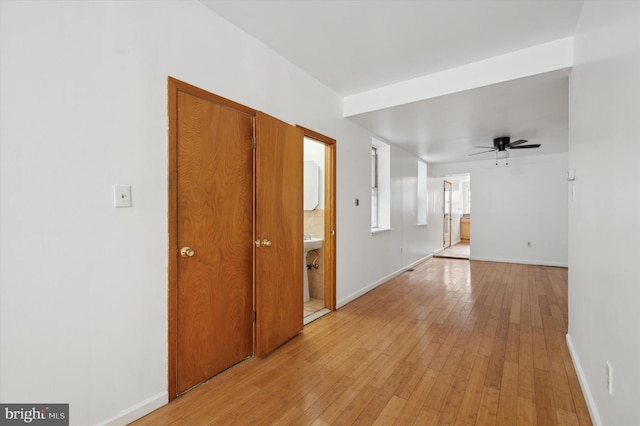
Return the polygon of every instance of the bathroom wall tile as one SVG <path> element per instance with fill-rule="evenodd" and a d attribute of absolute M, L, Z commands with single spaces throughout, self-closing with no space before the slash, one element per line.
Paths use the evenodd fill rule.
<path fill-rule="evenodd" d="M 314 210 L 312 211 L 304 211 L 304 234 L 310 234 L 314 237 L 318 238 L 322 238 L 324 235 L 324 210 Z"/>

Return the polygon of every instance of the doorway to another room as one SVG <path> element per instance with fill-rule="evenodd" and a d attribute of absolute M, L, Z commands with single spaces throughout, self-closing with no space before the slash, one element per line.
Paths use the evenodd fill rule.
<path fill-rule="evenodd" d="M 303 261 L 304 319 L 305 325 L 335 309 L 335 198 L 334 179 L 335 161 L 335 141 L 312 132 L 305 130 L 304 147 L 304 200 L 303 211 L 304 247 Z"/>
<path fill-rule="evenodd" d="M 443 250 L 433 256 L 440 257 L 464 259 L 470 259 L 471 241 L 471 189 L 470 174 L 462 174 L 460 175 L 451 175 L 445 177 L 443 188 Z"/>

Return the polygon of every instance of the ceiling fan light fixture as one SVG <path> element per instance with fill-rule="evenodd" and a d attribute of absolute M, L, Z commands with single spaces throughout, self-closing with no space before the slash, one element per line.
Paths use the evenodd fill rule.
<path fill-rule="evenodd" d="M 497 150 L 495 151 L 496 155 L 496 165 L 498 165 L 498 161 L 502 159 L 504 159 L 506 160 L 505 164 L 508 165 L 509 155 L 509 151 L 505 150 Z"/>
<path fill-rule="evenodd" d="M 539 148 L 542 144 L 526 144 L 528 140 L 521 139 L 511 142 L 510 137 L 504 136 L 506 137 L 493 138 L 493 147 L 483 146 L 477 146 L 474 148 L 479 148 L 488 149 L 488 151 L 477 152 L 469 154 L 471 156 L 493 151 L 496 151 L 496 165 L 498 165 L 498 160 L 502 159 L 506 159 L 506 165 L 508 165 L 509 151 L 511 149 L 524 149 Z"/>

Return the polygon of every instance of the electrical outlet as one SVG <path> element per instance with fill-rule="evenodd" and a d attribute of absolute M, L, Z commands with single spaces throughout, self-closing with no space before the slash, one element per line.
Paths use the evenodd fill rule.
<path fill-rule="evenodd" d="M 113 185 L 114 193 L 114 207 L 119 208 L 125 207 L 126 208 L 132 207 L 131 196 L 131 186 L 127 185 Z"/>
<path fill-rule="evenodd" d="M 613 370 L 611 365 L 607 360 L 606 364 L 607 374 L 607 383 L 608 391 L 609 395 L 613 395 Z"/>

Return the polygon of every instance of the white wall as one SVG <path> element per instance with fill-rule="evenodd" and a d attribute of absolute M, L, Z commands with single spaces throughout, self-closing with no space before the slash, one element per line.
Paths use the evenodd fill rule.
<path fill-rule="evenodd" d="M 284 119 L 334 136 L 341 109 L 339 97 L 253 39 L 241 33 L 198 2 L 40 2 L 1 2 L 1 7 L 1 185 L 1 308 L 0 399 L 4 402 L 70 402 L 72 425 L 90 425 L 116 418 L 121 423 L 131 419 L 128 415 L 147 411 L 167 401 L 167 79 L 170 75 Z M 113 209 L 112 184 L 133 185 L 133 209 Z"/>
<path fill-rule="evenodd" d="M 406 265 L 431 253 L 431 225 L 409 232 L 415 225 L 401 208 L 411 204 L 410 190 L 399 191 L 415 173 L 403 169 L 416 159 L 401 150 L 392 149 L 392 179 L 395 192 L 391 232 L 370 236 L 369 186 L 371 133 L 342 118 L 342 98 L 196 1 L 114 1 L 84 2 L 0 1 L 0 175 L 0 260 L 0 400 L 4 402 L 70 402 L 72 425 L 123 424 L 167 402 L 167 76 L 171 76 L 295 124 L 299 124 L 337 139 L 337 299 L 345 303 Z M 133 209 L 112 208 L 112 184 L 133 186 Z M 363 202 L 356 208 L 352 202 L 357 196 Z M 405 257 L 400 256 L 399 246 L 407 249 Z"/>
<path fill-rule="evenodd" d="M 637 265 L 640 258 L 640 171 L 638 164 L 640 156 L 640 83 L 640 2 L 585 1 L 579 23 L 575 49 L 575 63 L 570 82 L 570 113 L 569 166 L 575 169 L 575 201 L 569 203 L 569 333 L 567 337 L 594 423 L 601 425 L 640 425 L 640 270 Z M 605 362 L 610 362 L 613 369 L 613 395 L 608 395 Z"/>
<path fill-rule="evenodd" d="M 391 144 L 391 230 L 371 234 L 370 158 L 371 137 L 368 132 L 350 121 L 343 121 L 340 133 L 348 143 L 342 144 L 343 153 L 338 159 L 339 204 L 338 225 L 338 253 L 343 255 L 344 263 L 338 260 L 337 274 L 340 284 L 337 289 L 337 307 L 342 306 L 392 277 L 403 270 L 428 256 L 439 247 L 442 248 L 441 221 L 437 224 L 438 218 L 434 218 L 434 210 L 442 208 L 437 199 L 432 201 L 432 182 L 428 181 L 429 195 L 429 226 L 417 226 L 417 164 L 418 158 Z M 440 233 L 439 240 L 433 240 L 433 230 L 437 225 Z M 359 201 L 359 206 L 354 205 L 356 197 Z"/>
<path fill-rule="evenodd" d="M 511 158 L 508 166 L 501 164 L 497 166 L 493 160 L 433 165 L 433 173 L 441 177 L 450 174 L 471 173 L 472 208 L 471 231 L 471 259 L 518 263 L 563 266 L 567 266 L 567 184 L 565 176 L 567 169 L 567 154 L 562 154 Z M 531 247 L 527 246 L 528 241 L 532 243 Z"/>

